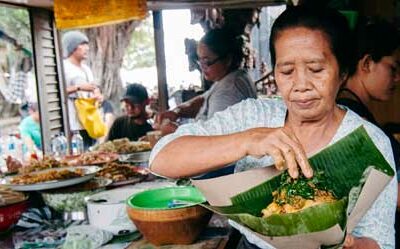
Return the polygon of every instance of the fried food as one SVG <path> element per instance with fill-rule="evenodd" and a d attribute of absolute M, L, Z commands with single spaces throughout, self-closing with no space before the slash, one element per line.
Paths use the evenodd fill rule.
<path fill-rule="evenodd" d="M 98 177 L 102 177 L 110 179 L 114 181 L 115 182 L 124 181 L 130 179 L 134 177 L 140 177 L 144 176 L 133 167 L 128 164 L 122 164 L 114 162 L 110 162 L 112 163 L 108 163 L 95 175 Z"/>
<path fill-rule="evenodd" d="M 57 160 L 53 157 L 49 156 L 44 156 L 42 160 L 34 159 L 30 160 L 29 164 L 28 165 L 18 169 L 19 174 L 25 174 L 29 173 L 43 170 L 47 169 L 56 168 L 67 166 L 66 162 L 62 162 Z"/>
<path fill-rule="evenodd" d="M 282 174 L 280 185 L 277 190 L 272 193 L 273 197 L 273 202 L 268 205 L 262 212 L 263 217 L 268 217 L 273 214 L 284 214 L 297 212 L 312 206 L 337 200 L 337 199 L 332 192 L 328 190 L 327 185 L 323 177 L 323 172 L 318 172 L 314 173 L 314 178 L 308 179 L 301 174 L 296 180 L 290 177 L 287 171 Z"/>
<path fill-rule="evenodd" d="M 67 169 L 57 170 L 50 170 L 43 172 L 32 173 L 19 175 L 12 177 L 10 182 L 13 184 L 32 184 L 50 181 L 59 180 L 63 180 L 78 177 L 84 176 L 85 175 L 85 171 L 81 168 L 76 168 L 78 169 L 71 170 Z"/>
<path fill-rule="evenodd" d="M 122 154 L 127 154 L 137 152 L 146 151 L 151 150 L 151 146 L 149 142 L 145 141 L 130 141 L 130 140 L 126 138 L 121 138 L 123 139 L 118 139 L 106 142 L 102 144 L 96 146 L 95 149 L 97 151 L 106 152 L 110 152 Z"/>
<path fill-rule="evenodd" d="M 90 152 L 84 153 L 78 156 L 69 156 L 65 157 L 62 161 L 66 164 L 72 166 L 84 165 L 88 165 L 101 164 L 117 160 L 118 159 L 118 155 L 114 153 L 99 152 L 97 151 L 95 152 Z"/>

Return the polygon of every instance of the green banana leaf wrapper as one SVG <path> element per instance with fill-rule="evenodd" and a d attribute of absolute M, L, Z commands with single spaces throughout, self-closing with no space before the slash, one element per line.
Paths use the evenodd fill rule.
<path fill-rule="evenodd" d="M 317 205 L 295 213 L 279 215 L 272 215 L 266 218 L 262 218 L 261 212 L 273 199 L 272 192 L 277 189 L 280 182 L 280 172 L 273 167 L 266 167 L 211 179 L 193 181 L 194 185 L 204 194 L 210 204 L 204 206 L 211 210 L 227 217 L 251 230 L 257 236 L 279 248 L 298 248 L 299 244 L 308 241 L 309 245 L 301 244 L 307 248 L 318 248 L 322 245 L 334 245 L 342 242 L 346 230 L 350 232 L 373 203 L 394 175 L 394 171 L 377 148 L 367 133 L 365 128 L 361 126 L 348 135 L 337 142 L 308 159 L 314 171 L 323 171 L 330 190 L 333 191 L 338 200 L 334 202 Z"/>

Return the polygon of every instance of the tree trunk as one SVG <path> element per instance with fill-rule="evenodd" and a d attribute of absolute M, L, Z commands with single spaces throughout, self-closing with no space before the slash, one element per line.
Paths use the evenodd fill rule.
<path fill-rule="evenodd" d="M 119 99 L 121 96 L 123 91 L 122 82 L 120 75 L 120 69 L 122 65 L 123 59 L 126 49 L 129 44 L 134 30 L 140 23 L 139 21 L 130 21 L 119 24 L 110 25 L 87 29 L 84 31 L 88 37 L 90 50 L 89 55 L 89 64 L 93 72 L 95 81 L 101 86 L 105 99 L 111 101 L 116 108 L 116 112 L 119 112 Z"/>

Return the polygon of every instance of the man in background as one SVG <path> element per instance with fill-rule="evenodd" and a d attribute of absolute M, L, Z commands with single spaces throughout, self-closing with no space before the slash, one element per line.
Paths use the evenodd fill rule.
<path fill-rule="evenodd" d="M 68 95 L 68 109 L 70 130 L 73 132 L 78 130 L 84 141 L 84 145 L 86 149 L 94 144 L 96 140 L 90 137 L 87 131 L 83 127 L 79 121 L 77 112 L 74 104 L 75 98 L 88 98 L 93 97 L 93 92 L 97 87 L 94 82 L 94 78 L 91 69 L 82 62 L 88 58 L 89 47 L 88 43 L 89 41 L 86 35 L 78 31 L 69 31 L 63 35 L 62 44 L 63 42 L 64 54 L 65 58 L 63 62 L 64 68 L 64 73 L 66 86 L 66 90 Z"/>
<path fill-rule="evenodd" d="M 142 137 L 146 135 L 147 132 L 153 130 L 152 126 L 147 122 L 147 118 L 146 107 L 149 103 L 148 93 L 145 87 L 140 84 L 135 83 L 127 86 L 124 94 L 121 100 L 125 104 L 126 115 L 120 117 L 115 120 L 111 128 L 110 128 L 107 140 L 112 140 L 122 138 L 127 138 L 131 141 L 135 141 Z"/>

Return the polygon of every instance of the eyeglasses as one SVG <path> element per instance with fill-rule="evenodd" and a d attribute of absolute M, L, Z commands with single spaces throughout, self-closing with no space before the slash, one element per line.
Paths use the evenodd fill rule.
<path fill-rule="evenodd" d="M 196 60 L 197 64 L 200 66 L 205 67 L 203 66 L 209 67 L 213 65 L 223 58 L 224 57 L 217 57 L 217 58 L 213 60 L 201 59 Z"/>

